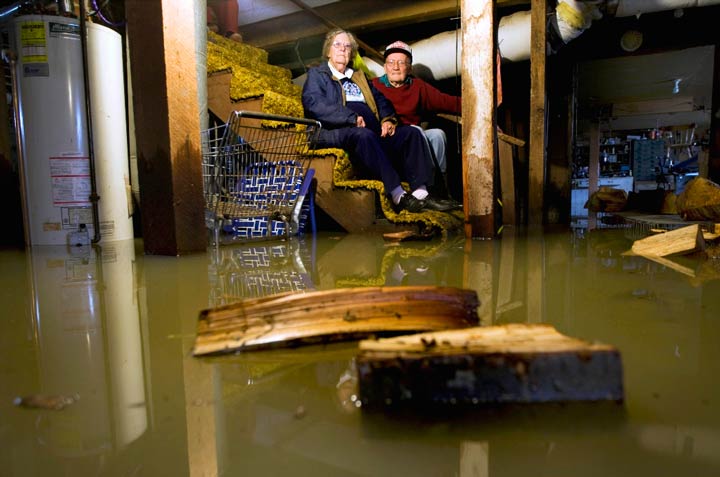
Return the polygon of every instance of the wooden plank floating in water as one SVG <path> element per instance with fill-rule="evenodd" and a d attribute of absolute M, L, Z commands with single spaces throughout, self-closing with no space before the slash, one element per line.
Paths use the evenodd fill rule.
<path fill-rule="evenodd" d="M 547 324 L 511 324 L 502 326 L 478 327 L 373 340 L 361 341 L 357 362 L 360 399 L 363 407 L 373 408 L 402 405 L 424 406 L 583 401 L 623 401 L 622 357 L 617 349 L 608 345 L 591 343 L 563 335 Z"/>
<path fill-rule="evenodd" d="M 421 286 L 402 287 L 369 287 L 338 289 L 300 293 L 293 292 L 246 300 L 237 303 L 201 311 L 193 354 L 196 356 L 253 349 L 351 339 L 365 338 L 376 333 L 404 333 L 476 326 L 479 320 L 477 312 L 479 303 L 476 291 L 449 287 Z"/>
<path fill-rule="evenodd" d="M 638 255 L 648 255 L 661 257 L 681 253 L 689 253 L 704 250 L 705 244 L 702 232 L 698 224 L 694 224 L 688 226 L 673 230 L 660 234 L 654 235 L 635 241 L 632 247 L 632 252 Z"/>

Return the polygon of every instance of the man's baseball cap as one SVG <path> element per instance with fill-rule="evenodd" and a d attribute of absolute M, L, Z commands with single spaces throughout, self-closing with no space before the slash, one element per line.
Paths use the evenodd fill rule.
<path fill-rule="evenodd" d="M 387 58 L 389 54 L 399 52 L 406 54 L 412 61 L 412 50 L 409 45 L 401 41 L 395 41 L 386 47 L 384 54 L 384 58 Z"/>

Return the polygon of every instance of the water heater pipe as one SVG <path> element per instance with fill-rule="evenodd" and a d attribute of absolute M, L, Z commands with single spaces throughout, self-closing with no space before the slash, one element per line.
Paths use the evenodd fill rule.
<path fill-rule="evenodd" d="M 8 50 L 3 50 L 2 53 L 3 60 L 9 64 L 11 77 L 12 89 L 12 100 L 14 115 L 14 127 L 16 139 L 16 149 L 19 177 L 23 179 L 26 175 L 24 168 L 25 161 L 22 134 L 22 116 L 18 107 L 18 94 L 19 88 L 16 69 L 16 53 Z M 30 235 L 29 218 L 29 213 L 27 201 L 27 190 L 25 180 L 19 180 L 24 234 L 25 245 L 29 245 L 32 243 Z"/>
<path fill-rule="evenodd" d="M 83 73 L 85 96 L 85 107 L 87 126 L 88 149 L 90 184 L 91 187 L 89 199 L 91 203 L 93 222 L 94 235 L 92 239 L 92 243 L 97 244 L 101 238 L 98 201 L 101 199 L 97 193 L 97 184 L 92 121 L 88 56 L 88 49 L 87 42 L 88 34 L 86 20 L 86 9 L 85 0 L 80 0 L 80 33 L 82 53 Z"/>

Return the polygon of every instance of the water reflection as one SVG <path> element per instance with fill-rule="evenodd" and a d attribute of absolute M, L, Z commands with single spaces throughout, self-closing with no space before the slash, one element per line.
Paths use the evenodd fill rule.
<path fill-rule="evenodd" d="M 522 476 L 540 473 L 556 475 L 717 475 L 720 471 L 720 422 L 717 411 L 720 389 L 715 377 L 720 369 L 720 280 L 705 269 L 717 269 L 717 263 L 693 257 L 674 261 L 695 272 L 693 277 L 656 261 L 624 255 L 633 242 L 626 229 L 506 235 L 496 241 L 467 241 L 460 237 L 422 242 L 386 243 L 381 236 L 323 234 L 300 241 L 235 244 L 184 258 L 136 255 L 132 243 L 97 249 L 34 248 L 28 253 L 0 250 L 2 290 L 8 318 L 0 321 L 1 467 L 13 475 L 363 475 L 464 475 Z M 591 404 L 506 407 L 471 411 L 448 410 L 438 413 L 370 414 L 355 406 L 355 343 L 264 351 L 204 359 L 193 358 L 191 352 L 200 309 L 278 292 L 357 286 L 431 284 L 470 288 L 479 292 L 481 323 L 546 322 L 567 335 L 617 345 L 624 359 L 626 399 L 624 406 Z M 81 398 L 63 411 L 21 409 L 11 404 L 16 395 L 77 394 Z"/>
<path fill-rule="evenodd" d="M 32 428 L 25 429 L 28 438 L 26 451 L 54 457 L 44 462 L 49 465 L 56 463 L 86 469 L 95 467 L 100 468 L 107 456 L 131 446 L 148 428 L 138 303 L 135 296 L 134 245 L 131 241 L 108 244 L 97 248 L 85 247 L 35 246 L 27 256 L 27 277 L 26 313 L 35 360 L 31 363 L 20 363 L 25 371 L 35 376 L 34 382 L 15 383 L 12 390 L 22 396 L 31 396 L 41 401 L 53 396 L 63 397 L 67 405 L 61 412 L 36 411 Z"/>

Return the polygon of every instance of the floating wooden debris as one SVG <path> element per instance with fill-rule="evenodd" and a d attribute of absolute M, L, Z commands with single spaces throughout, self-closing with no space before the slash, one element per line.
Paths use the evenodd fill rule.
<path fill-rule="evenodd" d="M 662 257 L 675 254 L 684 253 L 689 253 L 704 250 L 705 244 L 702 232 L 698 223 L 663 233 L 654 235 L 635 241 L 632 247 L 632 252 L 638 255 L 645 255 Z"/>
<path fill-rule="evenodd" d="M 659 256 L 647 255 L 640 255 L 647 259 L 655 262 L 661 265 L 676 271 L 682 274 L 695 279 L 697 275 L 696 270 L 671 259 Z"/>
<path fill-rule="evenodd" d="M 285 293 L 267 297 L 250 299 L 236 303 L 202 311 L 200 315 L 194 349 L 194 356 L 253 349 L 362 338 L 378 333 L 401 333 L 440 330 L 478 325 L 477 310 L 479 303 L 476 291 L 449 287 L 409 286 L 405 287 L 368 287 L 337 289 L 304 293 Z"/>
<path fill-rule="evenodd" d="M 478 327 L 420 334 L 360 342 L 360 353 L 357 359 L 359 394 L 362 406 L 371 408 L 405 404 L 421 406 L 444 404 L 458 405 L 574 401 L 624 400 L 621 356 L 617 349 L 608 345 L 591 343 L 562 335 L 548 324 L 512 324 L 502 326 Z"/>
<path fill-rule="evenodd" d="M 14 403 L 16 406 L 30 409 L 61 410 L 79 400 L 79 395 L 66 396 L 62 395 L 47 395 L 35 394 L 37 395 L 32 395 L 14 398 Z"/>

